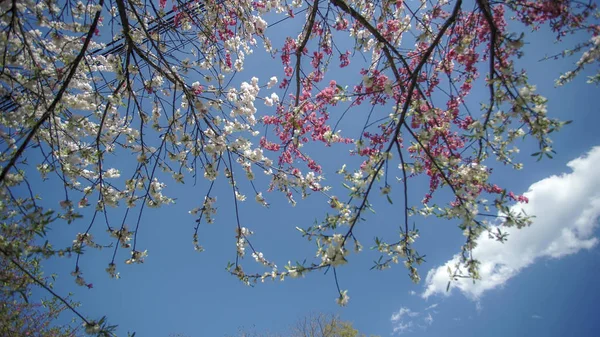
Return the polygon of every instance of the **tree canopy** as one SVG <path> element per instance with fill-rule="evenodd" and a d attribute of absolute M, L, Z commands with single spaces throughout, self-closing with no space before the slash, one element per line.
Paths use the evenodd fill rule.
<path fill-rule="evenodd" d="M 290 337 L 368 337 L 354 328 L 352 322 L 341 320 L 337 315 L 322 313 L 311 313 L 301 318 L 284 333 L 263 333 L 241 328 L 237 337 Z M 371 334 L 370 337 L 378 337 Z"/>
<path fill-rule="evenodd" d="M 449 281 L 463 277 L 478 279 L 478 260 L 471 254 L 479 235 L 489 235 L 500 241 L 508 239 L 502 228 L 528 226 L 531 215 L 513 211 L 509 206 L 528 199 L 496 184 L 489 163 L 495 161 L 517 170 L 521 169 L 518 147 L 522 139 L 537 142 L 539 150 L 531 155 L 541 159 L 553 157 L 551 134 L 570 122 L 553 119 L 545 99 L 518 64 L 527 38 L 549 29 L 558 42 L 571 33 L 586 37 L 577 45 L 564 45 L 564 52 L 551 58 L 573 57 L 573 68 L 555 81 L 557 86 L 565 85 L 600 58 L 599 17 L 595 2 L 558 0 L 527 1 L 367 0 L 203 0 L 101 0 L 84 2 L 71 0 L 0 1 L 0 250 L 2 310 L 10 313 L 25 305 L 31 286 L 42 286 L 55 299 L 49 315 L 67 309 L 81 319 L 88 334 L 110 335 L 114 329 L 105 319 L 88 319 L 62 294 L 55 294 L 39 266 L 49 257 L 74 256 L 73 277 L 78 286 L 94 287 L 85 274 L 86 269 L 84 251 L 103 248 L 108 277 L 117 278 L 123 265 L 143 263 L 148 253 L 137 235 L 145 230 L 143 210 L 168 206 L 177 200 L 166 185 L 189 183 L 200 191 L 190 224 L 191 248 L 203 252 L 202 225 L 219 221 L 218 210 L 230 210 L 237 216 L 231 243 L 236 256 L 226 270 L 246 284 L 302 276 L 309 272 L 331 270 L 337 286 L 337 303 L 346 305 L 350 298 L 338 281 L 335 271 L 366 244 L 381 255 L 372 268 L 384 269 L 401 262 L 414 282 L 421 280 L 417 267 L 425 257 L 412 246 L 420 233 L 411 215 L 435 216 L 456 222 L 465 239 L 459 263 L 449 270 Z M 312 224 L 291 227 L 315 246 L 304 261 L 286 263 L 290 256 L 267 256 L 253 241 L 254 230 L 240 211 L 252 198 L 261 207 L 269 207 L 269 199 L 284 198 L 294 204 L 305 198 L 320 198 L 327 213 Z M 388 225 L 397 227 L 394 237 L 359 237 L 354 230 L 368 221 L 377 197 L 397 207 L 399 216 Z M 74 222 L 84 225 L 67 247 L 45 239 L 48 229 Z M 347 160 L 334 171 L 325 171 L 319 159 L 332 151 L 348 153 Z M 264 55 L 264 69 L 246 68 L 245 60 L 255 54 Z M 282 32 L 275 28 L 283 19 L 298 29 Z M 426 190 L 414 204 L 409 196 L 417 186 Z M 220 181 L 228 185 L 228 193 L 217 194 Z M 598 83 L 600 74 L 589 76 L 589 83 Z M 39 187 L 51 182 L 52 191 Z"/>

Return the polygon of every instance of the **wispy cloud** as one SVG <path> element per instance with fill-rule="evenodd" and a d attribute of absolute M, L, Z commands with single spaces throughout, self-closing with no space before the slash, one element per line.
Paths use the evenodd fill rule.
<path fill-rule="evenodd" d="M 425 323 L 429 325 L 431 325 L 433 322 L 433 318 L 431 314 L 432 313 L 428 313 L 426 317 L 424 319 Z"/>
<path fill-rule="evenodd" d="M 573 172 L 546 178 L 531 185 L 525 194 L 529 199 L 529 203 L 513 205 L 511 209 L 516 212 L 523 210 L 528 214 L 536 215 L 530 227 L 520 229 L 504 227 L 503 231 L 509 234 L 508 241 L 503 244 L 489 238 L 487 234 L 481 235 L 477 240 L 477 246 L 472 253 L 481 262 L 480 269 L 481 280 L 474 283 L 468 279 L 460 279 L 451 283 L 451 289 L 457 289 L 470 298 L 476 300 L 486 291 L 502 286 L 510 279 L 540 258 L 558 258 L 576 253 L 583 249 L 590 249 L 598 243 L 598 239 L 594 236 L 594 230 L 598 225 L 600 217 L 600 175 L 597 170 L 600 165 L 600 147 L 594 147 L 588 154 L 571 161 L 567 165 Z M 429 271 L 426 278 L 425 291 L 420 295 L 424 298 L 437 294 L 450 295 L 445 289 L 449 280 L 448 267 L 453 268 L 459 260 L 458 254 L 443 265 Z"/>
<path fill-rule="evenodd" d="M 435 303 L 431 305 L 424 309 L 425 310 L 427 311 L 428 310 L 434 309 L 439 306 L 437 305 L 439 304 Z"/>
<path fill-rule="evenodd" d="M 535 314 L 534 313 L 531 317 L 531 318 L 536 319 L 542 319 L 543 317 L 539 315 Z"/>
<path fill-rule="evenodd" d="M 413 332 L 415 328 L 425 329 L 433 323 L 434 319 L 431 312 L 424 313 L 420 312 L 414 311 L 406 307 L 401 307 L 398 311 L 393 313 L 390 319 L 393 327 L 393 334 L 397 334 L 399 335 L 405 333 Z M 437 307 L 437 303 L 424 309 L 423 312 Z"/>
<path fill-rule="evenodd" d="M 412 319 L 416 317 L 420 314 L 417 312 L 415 312 L 410 309 L 405 307 L 401 307 L 397 312 L 393 313 L 391 317 L 391 321 L 393 326 L 393 334 L 402 334 L 406 332 L 411 332 L 415 324 Z"/>
<path fill-rule="evenodd" d="M 398 321 L 403 319 L 403 317 L 415 317 L 419 315 L 419 313 L 415 312 L 410 309 L 405 307 L 401 307 L 398 312 L 394 313 L 391 318 L 392 321 Z"/>

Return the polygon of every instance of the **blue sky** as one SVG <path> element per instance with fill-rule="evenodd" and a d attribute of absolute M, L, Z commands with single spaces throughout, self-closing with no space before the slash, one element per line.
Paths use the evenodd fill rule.
<path fill-rule="evenodd" d="M 461 283 L 446 294 L 436 272 L 457 254 L 464 239 L 454 223 L 430 218 L 416 220 L 422 235 L 416 247 L 428 256 L 421 268 L 422 283 L 414 285 L 401 265 L 385 271 L 370 271 L 375 255 L 368 251 L 350 257 L 350 263 L 338 269 L 340 287 L 349 290 L 350 304 L 342 309 L 335 303 L 336 287 L 332 274 L 312 273 L 302 279 L 289 279 L 283 282 L 268 282 L 252 287 L 245 286 L 225 271 L 226 264 L 235 258 L 234 220 L 229 201 L 231 193 L 224 181 L 217 182 L 216 193 L 221 202 L 216 224 L 202 226 L 199 233 L 205 252 L 194 253 L 191 237 L 195 220 L 187 212 L 200 204 L 208 185 L 206 181 L 183 185 L 167 182 L 169 195 L 177 198 L 176 204 L 156 210 L 145 209 L 138 238 L 142 249 L 149 249 L 145 264 L 129 266 L 119 264 L 120 280 L 110 279 L 104 270 L 109 262 L 108 252 L 89 250 L 82 258 L 84 277 L 94 285 L 93 289 L 76 288 L 69 274 L 74 268 L 74 259 L 52 259 L 46 265 L 46 273 L 58 273 L 55 291 L 64 294 L 75 289 L 74 299 L 82 303 L 80 311 L 93 319 L 107 314 L 110 322 L 120 326 L 119 332 L 136 331 L 139 336 L 166 336 L 174 332 L 190 336 L 213 336 L 234 335 L 239 327 L 253 327 L 259 331 L 283 332 L 299 318 L 311 312 L 335 312 L 364 333 L 382 335 L 438 336 L 444 334 L 471 336 L 541 335 L 546 336 L 591 336 L 600 329 L 594 310 L 600 298 L 598 285 L 600 250 L 596 242 L 600 212 L 600 178 L 594 169 L 600 165 L 600 140 L 596 128 L 600 123 L 597 104 L 598 87 L 585 84 L 585 74 L 563 88 L 554 89 L 554 81 L 562 72 L 570 69 L 575 59 L 538 62 L 543 56 L 561 50 L 565 45 L 553 45 L 550 34 L 543 32 L 527 37 L 526 53 L 519 66 L 526 68 L 539 93 L 549 98 L 549 111 L 552 116 L 575 121 L 554 136 L 555 159 L 538 162 L 530 156 L 536 149 L 531 142 L 522 143 L 520 158 L 526 169 L 518 172 L 495 166 L 495 182 L 518 193 L 529 192 L 531 210 L 538 215 L 531 228 L 512 232 L 505 252 L 497 250 L 493 243 L 480 242 L 481 255 L 491 268 L 488 279 L 476 284 Z M 294 227 L 307 227 L 327 211 L 322 197 L 309 198 L 292 207 L 279 194 L 264 194 L 271 207 L 265 210 L 249 200 L 240 207 L 243 220 L 256 234 L 252 242 L 281 267 L 289 260 L 301 260 L 314 254 L 314 245 L 299 236 Z M 375 233 L 395 233 L 398 207 L 382 200 L 376 204 L 377 214 L 370 214 L 356 231 L 366 249 Z M 259 52 L 247 58 L 246 69 L 240 80 L 255 76 L 267 80 L 279 64 L 279 59 L 271 60 L 273 67 L 266 65 Z M 320 154 L 327 178 L 347 160 L 349 147 L 340 146 Z M 59 225 L 50 234 L 57 246 L 71 243 L 76 232 L 84 232 L 87 221 Z M 42 183 L 46 200 L 61 200 L 53 182 Z M 352 71 L 338 72 L 340 85 L 353 83 Z M 410 195 L 417 203 L 425 191 L 416 185 Z M 355 122 L 351 119 L 342 123 L 342 129 L 351 130 Z M 478 107 L 477 93 L 472 97 L 471 106 Z M 283 28 L 272 39 L 283 38 Z M 580 37 L 568 38 L 567 44 L 575 42 Z M 284 27 L 295 34 L 292 26 Z M 487 91 L 480 90 L 484 100 Z"/>

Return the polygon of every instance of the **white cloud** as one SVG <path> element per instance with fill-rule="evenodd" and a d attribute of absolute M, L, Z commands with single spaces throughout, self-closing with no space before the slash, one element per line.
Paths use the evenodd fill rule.
<path fill-rule="evenodd" d="M 425 323 L 429 325 L 431 325 L 433 322 L 433 316 L 432 318 L 431 313 L 427 313 L 429 314 L 424 318 Z"/>
<path fill-rule="evenodd" d="M 401 307 L 398 312 L 393 313 L 391 320 L 393 322 L 402 320 L 404 316 L 409 317 L 415 317 L 419 315 L 419 313 L 415 312 L 410 309 L 405 307 Z"/>
<path fill-rule="evenodd" d="M 435 303 L 431 305 L 424 309 L 425 310 L 435 309 L 438 305 L 439 304 Z"/>
<path fill-rule="evenodd" d="M 397 334 L 399 335 L 404 333 L 413 332 L 413 328 L 418 328 L 426 330 L 428 326 L 432 325 L 434 319 L 431 312 L 423 313 L 413 311 L 406 307 L 401 307 L 397 312 L 393 313 L 390 320 L 391 320 L 393 328 L 393 334 Z M 437 304 L 433 304 L 422 311 L 426 311 L 437 307 Z M 437 312 L 433 311 L 434 315 Z"/>
<path fill-rule="evenodd" d="M 412 327 L 413 329 L 414 325 L 413 321 L 403 322 L 405 321 L 400 321 L 395 323 L 393 329 L 393 334 L 402 334 L 406 332 L 412 332 Z"/>
<path fill-rule="evenodd" d="M 410 309 L 405 307 L 401 307 L 397 312 L 393 313 L 391 317 L 391 321 L 393 326 L 393 334 L 402 334 L 406 332 L 411 332 L 415 324 L 412 319 L 419 315 L 419 313 L 415 312 Z"/>
<path fill-rule="evenodd" d="M 543 317 L 539 315 L 535 314 L 534 313 L 531 317 L 531 318 L 536 319 L 542 319 Z"/>
<path fill-rule="evenodd" d="M 402 315 L 398 313 L 394 313 L 391 318 L 391 320 L 393 328 L 393 334 L 402 334 L 406 332 L 412 331 L 413 323 L 413 321 L 411 320 L 402 319 Z M 403 309 L 402 307 L 401 310 Z"/>
<path fill-rule="evenodd" d="M 511 278 L 540 258 L 557 258 L 576 253 L 583 249 L 590 249 L 598 243 L 598 239 L 593 235 L 600 218 L 600 175 L 598 171 L 600 164 L 600 147 L 594 147 L 588 154 L 571 161 L 567 165 L 573 172 L 546 178 L 531 185 L 525 194 L 529 199 L 529 203 L 515 205 L 511 208 L 516 211 L 522 209 L 528 214 L 536 216 L 531 226 L 524 229 L 506 228 L 502 231 L 509 233 L 508 241 L 503 244 L 489 238 L 486 233 L 477 240 L 478 245 L 473 252 L 474 257 L 481 262 L 480 269 L 481 279 L 474 283 L 469 279 L 462 279 L 452 282 L 451 289 L 456 288 L 468 297 L 476 300 L 486 291 L 502 286 Z M 426 276 L 425 291 L 420 295 L 425 298 L 435 294 L 450 294 L 445 290 L 449 279 L 447 267 L 454 268 L 460 256 L 456 255 L 443 266 L 431 269 Z"/>

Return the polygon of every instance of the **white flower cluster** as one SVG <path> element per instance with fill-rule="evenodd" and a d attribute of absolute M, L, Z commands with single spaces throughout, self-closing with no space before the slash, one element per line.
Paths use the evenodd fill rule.
<path fill-rule="evenodd" d="M 270 262 L 265 258 L 263 253 L 261 252 L 254 252 L 253 251 L 252 256 L 255 260 L 257 262 L 265 266 L 269 267 L 276 268 L 276 264 L 275 266 L 272 262 Z"/>
<path fill-rule="evenodd" d="M 257 110 L 254 104 L 254 102 L 260 90 L 258 83 L 259 79 L 253 76 L 250 82 L 242 82 L 239 92 L 234 89 L 236 88 L 231 88 L 228 93 L 228 100 L 235 105 L 230 114 L 231 117 L 242 116 L 251 125 L 255 125 L 256 121 L 255 114 Z"/>
<path fill-rule="evenodd" d="M 240 227 L 242 228 L 236 228 L 236 239 L 237 255 L 240 257 L 244 257 L 246 245 L 248 244 L 247 240 L 247 237 L 253 234 L 254 233 L 245 227 Z"/>
<path fill-rule="evenodd" d="M 97 248 L 99 246 L 93 241 L 93 237 L 91 234 L 87 233 L 78 233 L 75 240 L 73 240 L 72 245 L 72 246 L 74 250 L 78 250 L 82 248 L 84 244 L 91 247 Z"/>
<path fill-rule="evenodd" d="M 213 197 L 205 196 L 204 202 L 202 207 L 197 207 L 189 211 L 190 214 L 195 215 L 199 212 L 201 212 L 201 215 L 205 217 L 205 221 L 210 224 L 214 223 L 214 217 L 218 209 L 214 205 L 216 202 L 217 198 Z M 197 243 L 197 236 L 195 240 Z"/>
<path fill-rule="evenodd" d="M 151 198 L 147 203 L 149 207 L 159 207 L 165 204 L 174 203 L 173 199 L 167 197 L 162 194 L 162 191 L 165 186 L 164 183 L 159 182 L 157 178 L 154 178 L 150 184 L 148 192 Z"/>
<path fill-rule="evenodd" d="M 120 278 L 120 276 L 118 272 L 116 272 L 116 264 L 112 263 L 109 263 L 109 266 L 105 269 L 111 278 L 118 279 Z"/>
<path fill-rule="evenodd" d="M 78 266 L 73 272 L 71 272 L 71 276 L 75 277 L 75 283 L 80 286 L 86 286 L 87 284 L 86 280 L 82 277 L 82 273 Z"/>
<path fill-rule="evenodd" d="M 264 99 L 264 103 L 265 105 L 270 107 L 279 102 L 279 97 L 276 93 L 272 93 L 270 97 L 265 97 Z"/>
<path fill-rule="evenodd" d="M 591 64 L 600 60 L 600 34 L 592 37 L 589 43 L 590 48 L 584 52 L 576 64 L 576 68 L 561 75 L 556 82 L 556 86 L 561 86 L 571 81 L 583 70 L 586 65 Z M 598 83 L 600 80 L 600 74 L 596 74 L 595 76 L 590 76 L 589 83 Z"/>
<path fill-rule="evenodd" d="M 265 207 L 268 207 L 269 204 L 266 201 L 262 194 L 262 192 L 260 192 L 256 194 L 255 198 L 256 202 L 260 204 Z"/>
<path fill-rule="evenodd" d="M 308 190 L 317 191 L 325 191 L 329 190 L 329 186 L 322 186 L 320 182 L 324 179 L 322 175 L 317 175 L 310 170 L 304 177 L 299 170 L 291 174 L 287 174 L 283 171 L 279 171 L 272 175 L 270 190 L 276 189 L 284 193 L 289 201 L 292 205 L 296 204 L 292 191 L 296 188 L 301 188 L 302 197 L 305 198 L 308 194 Z"/>
<path fill-rule="evenodd" d="M 131 246 L 129 242 L 132 238 L 132 236 L 134 232 L 128 230 L 128 228 L 126 224 L 124 224 L 121 229 L 117 230 L 115 229 L 111 229 L 107 230 L 110 234 L 110 236 L 118 240 L 122 248 L 130 248 Z"/>
<path fill-rule="evenodd" d="M 142 263 L 144 262 L 144 258 L 147 257 L 147 250 L 143 251 L 143 252 L 135 250 L 132 250 L 131 253 L 131 258 L 126 260 L 125 263 L 128 264 L 138 263 Z"/>
<path fill-rule="evenodd" d="M 342 234 L 335 234 L 329 237 L 325 236 L 321 237 L 317 240 L 319 248 L 316 254 L 321 257 L 321 264 L 324 265 L 339 266 L 347 263 L 346 257 L 349 251 L 344 248 L 345 238 Z"/>
<path fill-rule="evenodd" d="M 344 290 L 340 292 L 339 297 L 336 298 L 336 301 L 338 305 L 342 306 L 342 307 L 347 305 L 349 301 L 350 297 L 347 294 L 348 290 Z"/>

